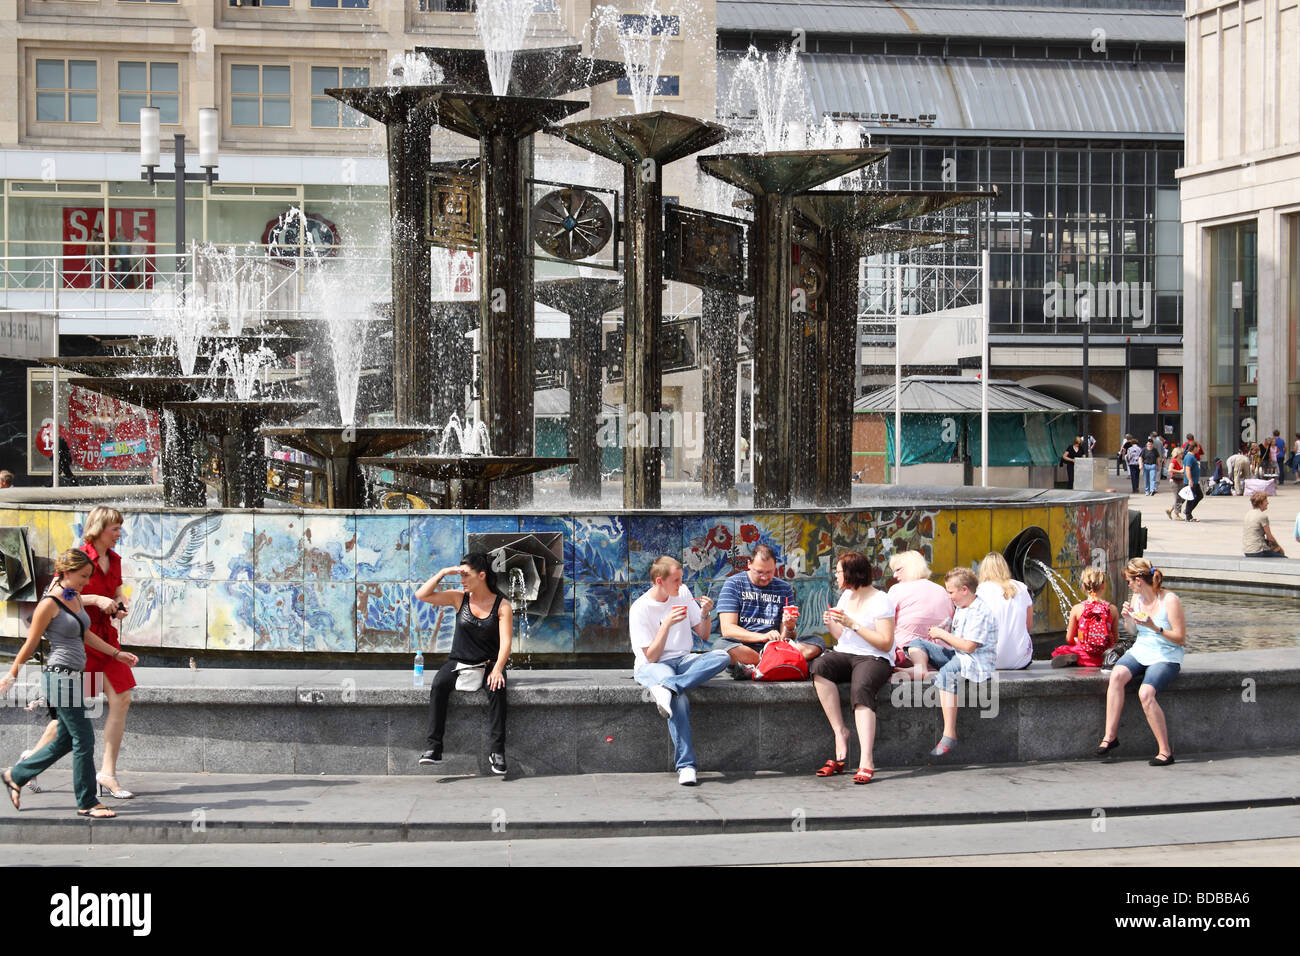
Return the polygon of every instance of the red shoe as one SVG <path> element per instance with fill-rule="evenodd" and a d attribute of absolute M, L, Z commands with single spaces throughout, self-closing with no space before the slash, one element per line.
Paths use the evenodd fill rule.
<path fill-rule="evenodd" d="M 816 771 L 816 775 L 820 777 L 827 777 L 844 773 L 846 760 L 828 760 L 821 768 Z"/>
<path fill-rule="evenodd" d="M 855 784 L 866 784 L 871 782 L 874 774 L 874 769 L 869 769 L 860 767 L 852 779 Z"/>

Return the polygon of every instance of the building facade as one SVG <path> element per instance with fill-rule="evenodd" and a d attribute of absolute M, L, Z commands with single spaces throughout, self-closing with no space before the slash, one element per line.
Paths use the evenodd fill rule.
<path fill-rule="evenodd" d="M 917 253 L 914 262 L 972 261 L 979 246 L 990 248 L 991 372 L 1102 413 L 1089 424 L 1101 451 L 1114 453 L 1125 431 L 1182 430 L 1182 272 L 1177 170 L 1183 161 L 1183 31 L 1180 3 L 1161 0 L 1103 3 L 960 2 L 803 4 L 722 0 L 718 8 L 721 88 L 733 63 L 751 44 L 769 50 L 794 43 L 802 47 L 812 110 L 862 123 L 872 145 L 892 150 L 879 172 L 882 186 L 905 189 L 997 189 L 998 195 L 980 215 L 963 214 L 934 223 L 975 237 L 943 254 Z M 864 326 L 861 393 L 893 379 L 893 332 Z M 1089 392 L 1083 393 L 1086 321 Z"/>
<path fill-rule="evenodd" d="M 1261 439 L 1278 429 L 1291 446 L 1300 427 L 1300 375 L 1298 371 L 1300 312 L 1300 81 L 1300 4 L 1292 0 L 1249 0 L 1245 2 L 1187 1 L 1187 153 L 1180 174 L 1185 255 L 1186 321 L 1188 428 L 1206 439 L 1211 454 L 1227 458 L 1241 443 Z"/>

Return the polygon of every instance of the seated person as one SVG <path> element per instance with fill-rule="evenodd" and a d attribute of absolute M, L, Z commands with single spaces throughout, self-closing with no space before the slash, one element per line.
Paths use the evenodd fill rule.
<path fill-rule="evenodd" d="M 957 745 L 956 730 L 957 705 L 956 684 L 959 675 L 972 682 L 983 682 L 995 677 L 998 632 L 997 621 L 989 608 L 977 595 L 978 580 L 971 568 L 957 567 L 949 570 L 945 576 L 945 588 L 955 608 L 951 632 L 936 626 L 930 629 L 931 638 L 944 640 L 951 647 L 942 647 L 930 640 L 914 642 L 926 651 L 932 664 L 939 668 L 933 684 L 939 689 L 944 728 L 941 740 L 931 752 L 931 756 L 945 756 Z"/>
<path fill-rule="evenodd" d="M 1286 558 L 1285 552 L 1272 534 L 1266 513 L 1269 503 L 1269 496 L 1263 492 L 1256 492 L 1249 497 L 1253 509 L 1246 514 L 1243 525 L 1243 552 L 1245 557 Z"/>
<path fill-rule="evenodd" d="M 944 587 L 930 580 L 930 569 L 924 555 L 917 550 L 895 553 L 888 561 L 896 582 L 887 592 L 896 609 L 894 666 L 899 669 L 900 679 L 922 679 L 927 673 L 928 655 L 915 642 L 927 639 L 931 626 L 947 624 L 952 612 L 952 604 Z"/>
<path fill-rule="evenodd" d="M 1070 613 L 1066 643 L 1053 650 L 1051 663 L 1054 668 L 1076 665 L 1087 667 L 1103 667 L 1105 651 L 1114 645 L 1118 635 L 1119 612 L 1116 606 L 1103 600 L 1107 577 L 1104 571 L 1090 567 L 1081 572 L 1080 581 L 1087 595 L 1086 600 L 1073 606 Z"/>
<path fill-rule="evenodd" d="M 729 665 L 726 651 L 716 649 L 703 654 L 692 654 L 695 636 L 707 640 L 711 601 L 704 595 L 697 602 L 682 581 L 682 564 L 670 556 L 660 556 L 652 565 L 649 573 L 654 585 L 633 603 L 629 617 L 630 637 L 635 658 L 634 679 L 647 689 L 660 715 L 667 720 L 680 784 L 692 787 L 698 783 L 686 692 L 713 677 Z"/>
<path fill-rule="evenodd" d="M 760 544 L 755 547 L 746 572 L 732 576 L 725 581 L 716 605 L 721 635 L 714 648 L 728 651 L 732 663 L 730 675 L 737 680 L 752 680 L 764 645 L 773 640 L 791 641 L 807 661 L 811 661 L 825 650 L 824 639 L 814 635 L 797 640 L 795 630 L 796 618 L 784 610 L 793 603 L 794 591 L 790 584 L 776 577 L 776 560 L 774 551 L 768 545 Z"/>

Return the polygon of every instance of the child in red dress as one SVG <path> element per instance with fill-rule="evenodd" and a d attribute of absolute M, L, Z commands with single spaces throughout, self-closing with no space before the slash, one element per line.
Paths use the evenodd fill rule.
<path fill-rule="evenodd" d="M 1087 595 L 1087 600 L 1073 606 L 1070 613 L 1066 644 L 1058 647 L 1052 653 L 1053 668 L 1070 666 L 1101 667 L 1106 650 L 1113 646 L 1118 636 L 1118 609 L 1103 598 L 1107 582 L 1106 573 L 1096 568 L 1087 568 L 1081 574 L 1081 583 Z"/>

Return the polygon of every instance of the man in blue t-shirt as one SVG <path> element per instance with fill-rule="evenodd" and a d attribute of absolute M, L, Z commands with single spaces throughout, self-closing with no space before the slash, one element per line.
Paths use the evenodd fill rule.
<path fill-rule="evenodd" d="M 716 605 L 721 635 L 714 648 L 727 650 L 733 663 L 730 673 L 735 679 L 751 679 L 764 645 L 773 640 L 786 640 L 794 643 L 806 660 L 812 660 L 825 649 L 824 641 L 815 635 L 796 641 L 796 619 L 785 613 L 785 608 L 794 602 L 794 590 L 790 584 L 775 577 L 776 569 L 775 553 L 769 546 L 762 544 L 755 547 L 747 572 L 729 577 L 724 584 Z"/>
<path fill-rule="evenodd" d="M 1193 497 L 1188 501 L 1183 510 L 1184 520 L 1196 522 L 1200 520 L 1193 517 L 1193 512 L 1204 496 L 1200 486 L 1200 466 L 1196 454 L 1199 447 L 1190 437 L 1183 459 L 1185 481 Z"/>

